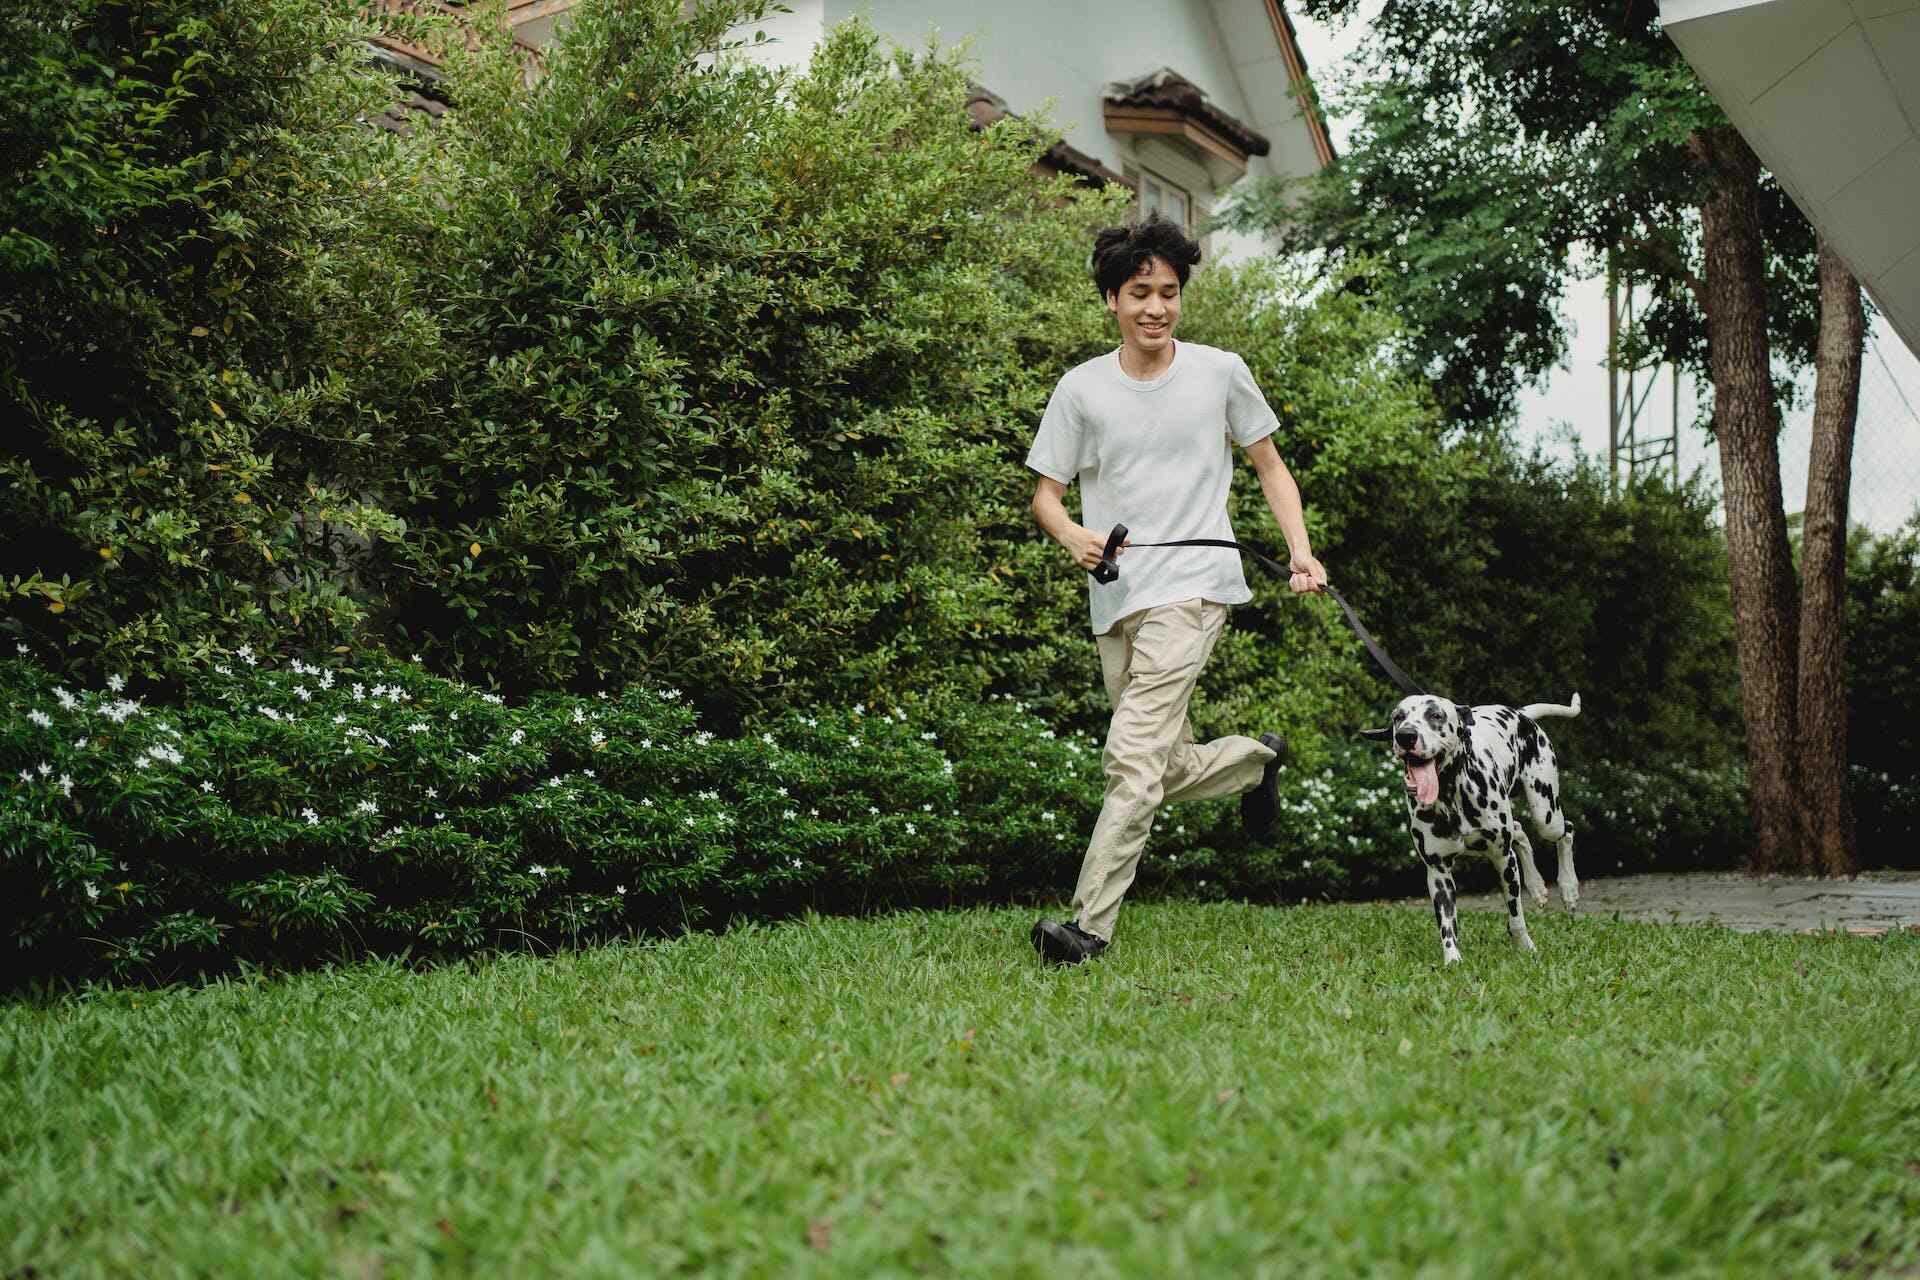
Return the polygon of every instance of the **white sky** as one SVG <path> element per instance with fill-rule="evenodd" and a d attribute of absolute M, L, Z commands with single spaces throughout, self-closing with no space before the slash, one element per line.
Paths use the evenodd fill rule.
<path fill-rule="evenodd" d="M 1864 364 L 1853 473 L 1852 519 L 1881 531 L 1891 530 L 1913 515 L 1920 500 L 1920 360 L 1884 325 L 1871 329 Z M 1608 447 L 1608 380 L 1605 368 L 1607 313 L 1605 282 L 1593 279 L 1570 287 L 1562 307 L 1571 327 L 1568 362 L 1521 398 L 1519 413 L 1524 436 L 1544 441 L 1556 453 L 1569 458 L 1575 448 L 1603 459 Z M 1291 12 L 1310 72 L 1329 78 L 1365 38 L 1368 21 L 1379 4 L 1364 4 L 1361 16 L 1337 31 Z M 1781 438 L 1783 488 L 1788 511 L 1798 511 L 1804 499 L 1810 432 L 1808 394 L 1789 417 Z M 1683 379 L 1680 397 L 1679 455 L 1683 476 L 1704 466 L 1717 483 L 1718 463 L 1713 443 L 1693 425 L 1695 390 L 1691 379 Z M 1662 370 L 1641 413 L 1641 436 L 1671 435 L 1671 373 Z M 1336 116 L 1328 124 L 1337 149 L 1347 143 L 1347 124 Z"/>

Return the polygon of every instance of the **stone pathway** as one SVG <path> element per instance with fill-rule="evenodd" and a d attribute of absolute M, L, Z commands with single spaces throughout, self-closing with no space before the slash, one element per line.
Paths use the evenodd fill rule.
<path fill-rule="evenodd" d="M 1851 881 L 1778 877 L 1756 878 L 1736 873 L 1654 874 L 1582 880 L 1580 914 L 1656 923 L 1709 923 L 1745 932 L 1842 930 L 1871 936 L 1906 928 L 1920 934 L 1920 872 L 1868 872 Z M 1504 898 L 1493 894 L 1462 896 L 1461 909 L 1505 911 Z M 1545 910 L 1552 913 L 1562 910 L 1556 896 Z M 1408 900 L 1426 908 L 1426 898 Z"/>

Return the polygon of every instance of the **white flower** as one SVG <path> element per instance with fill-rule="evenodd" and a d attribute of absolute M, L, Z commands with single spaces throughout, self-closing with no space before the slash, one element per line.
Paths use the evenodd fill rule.
<path fill-rule="evenodd" d="M 562 786 L 562 779 L 558 777 L 554 777 L 547 780 L 547 786 L 550 788 L 557 788 Z"/>
<path fill-rule="evenodd" d="M 915 825 L 912 821 L 905 824 L 905 832 L 910 835 L 917 834 L 917 830 Z"/>
<path fill-rule="evenodd" d="M 408 726 L 408 732 L 413 733 L 421 733 L 429 731 L 429 726 L 424 722 L 417 721 Z"/>
<path fill-rule="evenodd" d="M 548 875 L 549 869 L 544 866 L 535 864 L 529 867 L 529 872 L 534 875 L 544 878 Z"/>
<path fill-rule="evenodd" d="M 444 812 L 437 812 L 433 814 L 435 821 L 441 821 L 445 819 L 445 816 Z"/>
<path fill-rule="evenodd" d="M 231 676 L 232 670 L 230 666 L 223 663 L 213 665 L 213 670 L 220 675 L 226 675 Z"/>
<path fill-rule="evenodd" d="M 869 813 L 876 816 L 880 813 L 879 808 L 870 805 L 869 809 Z"/>
<path fill-rule="evenodd" d="M 273 708 L 265 706 L 260 706 L 255 708 L 264 716 L 270 720 L 277 722 L 282 720 L 282 714 Z"/>
<path fill-rule="evenodd" d="M 776 787 L 777 794 L 783 798 L 788 796 L 789 794 L 788 788 L 782 786 L 777 788 Z"/>
<path fill-rule="evenodd" d="M 422 656 L 416 653 L 411 655 L 411 661 L 417 664 L 422 662 Z"/>
<path fill-rule="evenodd" d="M 794 857 L 789 860 L 791 868 L 798 870 L 804 867 L 803 861 L 797 857 Z"/>
<path fill-rule="evenodd" d="M 28 645 L 23 642 L 16 643 L 16 651 L 19 656 L 27 656 L 30 651 Z"/>
<path fill-rule="evenodd" d="M 713 790 L 706 790 L 698 793 L 699 798 L 710 801 L 717 801 L 719 798 L 718 792 Z"/>
<path fill-rule="evenodd" d="M 596 729 L 590 733 L 590 742 L 593 746 L 598 747 L 606 741 L 604 733 Z"/>
<path fill-rule="evenodd" d="M 583 776 L 590 778 L 598 777 L 593 769 L 586 769 L 582 771 Z"/>
<path fill-rule="evenodd" d="M 52 769 L 50 764 L 43 762 L 37 766 L 38 775 L 44 778 L 51 775 Z"/>
<path fill-rule="evenodd" d="M 236 655 L 244 660 L 253 658 L 254 654 L 250 645 L 243 645 L 234 651 Z"/>
<path fill-rule="evenodd" d="M 294 694 L 303 702 L 311 701 L 312 694 L 307 688 L 301 685 L 295 685 L 293 689 Z"/>
<path fill-rule="evenodd" d="M 73 745 L 76 750 L 84 750 L 88 747 L 89 739 L 83 736 L 75 740 Z"/>
<path fill-rule="evenodd" d="M 63 688 L 56 687 L 53 692 L 63 709 L 70 711 L 75 710 L 78 706 L 78 699 L 71 693 Z"/>
<path fill-rule="evenodd" d="M 803 718 L 803 722 L 810 727 L 817 727 L 818 723 L 817 718 L 811 716 Z"/>
<path fill-rule="evenodd" d="M 203 780 L 200 784 L 200 789 L 203 793 L 212 794 L 215 790 L 214 784 L 209 780 Z"/>
<path fill-rule="evenodd" d="M 91 882 L 84 882 L 84 888 L 90 901 L 97 901 L 99 897 L 99 889 Z"/>
<path fill-rule="evenodd" d="M 810 816 L 817 818 L 820 816 L 818 808 L 814 807 L 815 808 L 810 808 L 809 812 Z"/>
<path fill-rule="evenodd" d="M 615 885 L 615 893 L 619 895 L 625 895 L 627 891 L 627 887 L 623 884 Z"/>
<path fill-rule="evenodd" d="M 798 816 L 796 810 L 788 809 L 783 812 L 783 820 L 790 821 L 796 820 Z"/>
<path fill-rule="evenodd" d="M 355 701 L 360 701 L 365 699 L 366 694 L 365 685 L 356 682 L 351 688 L 351 695 Z"/>
<path fill-rule="evenodd" d="M 308 825 L 317 825 L 320 821 L 320 817 L 311 807 L 302 809 L 301 816 Z"/>
<path fill-rule="evenodd" d="M 504 699 L 499 695 L 488 693 L 481 693 L 481 699 L 495 705 L 504 705 Z"/>
<path fill-rule="evenodd" d="M 144 770 L 150 766 L 151 760 L 144 754 L 136 757 L 133 762 L 134 767 Z"/>
<path fill-rule="evenodd" d="M 664 701 L 673 701 L 679 699 L 682 695 L 680 690 L 676 688 L 662 690 L 660 695 Z"/>
<path fill-rule="evenodd" d="M 23 768 L 19 772 L 18 776 L 22 782 L 29 784 L 33 783 L 34 779 L 34 775 L 31 769 L 27 768 Z"/>
<path fill-rule="evenodd" d="M 572 710 L 571 718 L 573 723 L 578 724 L 586 723 L 586 716 L 583 708 L 576 706 Z"/>
<path fill-rule="evenodd" d="M 856 748 L 860 746 L 860 739 L 856 736 L 850 734 L 848 740 L 850 745 Z"/>
<path fill-rule="evenodd" d="M 1042 820 L 1050 822 L 1054 820 L 1056 815 L 1051 811 L 1043 811 L 1041 815 Z"/>
<path fill-rule="evenodd" d="M 712 741 L 714 735 L 709 731 L 701 730 L 694 735 L 695 741 L 698 745 L 704 746 L 708 744 Z"/>
<path fill-rule="evenodd" d="M 653 745 L 651 738 L 643 738 L 639 744 L 642 749 L 651 749 Z"/>
<path fill-rule="evenodd" d="M 438 798 L 438 792 L 436 787 L 430 786 L 425 789 L 425 796 L 428 798 Z"/>
<path fill-rule="evenodd" d="M 123 690 L 126 680 L 125 675 L 115 674 L 108 677 L 106 682 L 109 689 L 113 692 L 117 693 Z"/>
<path fill-rule="evenodd" d="M 852 714 L 859 716 L 864 714 L 865 710 L 864 704 L 856 704 L 852 709 Z"/>
<path fill-rule="evenodd" d="M 58 784 L 61 788 L 64 796 L 71 796 L 72 789 L 75 783 L 71 775 L 63 772 L 58 779 Z"/>
<path fill-rule="evenodd" d="M 683 818 L 683 825 L 689 828 L 693 827 L 696 824 L 691 816 Z"/>
<path fill-rule="evenodd" d="M 924 732 L 920 735 L 921 740 L 926 741 L 932 741 L 936 740 L 936 734 L 930 731 Z"/>
<path fill-rule="evenodd" d="M 932 803 L 926 803 L 922 805 L 923 812 L 931 812 L 933 808 Z"/>
<path fill-rule="evenodd" d="M 770 732 L 763 732 L 761 739 L 764 744 L 771 746 L 776 745 L 775 740 Z"/>
<path fill-rule="evenodd" d="M 517 746 L 525 740 L 525 734 L 523 730 L 515 729 L 509 739 L 509 744 Z"/>
<path fill-rule="evenodd" d="M 361 800 L 355 807 L 355 812 L 371 815 L 377 815 L 379 811 L 376 803 L 371 800 Z"/>
<path fill-rule="evenodd" d="M 42 728 L 50 728 L 52 724 L 51 717 L 42 711 L 36 709 L 28 712 L 28 720 Z"/>
<path fill-rule="evenodd" d="M 639 801 L 642 807 L 654 807 L 654 802 L 649 798 L 643 798 Z"/>

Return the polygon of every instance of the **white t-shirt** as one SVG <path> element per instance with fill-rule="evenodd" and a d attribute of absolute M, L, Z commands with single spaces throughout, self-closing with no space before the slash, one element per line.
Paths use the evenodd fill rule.
<path fill-rule="evenodd" d="M 1118 350 L 1082 363 L 1062 376 L 1050 398 L 1025 465 L 1065 485 L 1080 481 L 1083 525 L 1103 533 L 1124 522 L 1134 543 L 1203 538 L 1233 540 L 1226 504 L 1232 475 L 1231 442 L 1245 448 L 1273 433 L 1279 424 L 1240 355 L 1207 346 L 1179 341 L 1169 368 L 1153 381 L 1136 381 L 1122 372 Z M 1119 580 L 1101 585 L 1088 574 L 1091 627 L 1096 636 L 1135 611 L 1198 597 L 1231 606 L 1251 599 L 1239 552 L 1224 548 L 1152 548 L 1135 546 L 1119 557 Z"/>

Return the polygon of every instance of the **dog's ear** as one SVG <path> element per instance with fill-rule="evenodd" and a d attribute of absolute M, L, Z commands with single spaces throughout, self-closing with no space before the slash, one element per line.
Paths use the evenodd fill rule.
<path fill-rule="evenodd" d="M 1380 727 L 1360 730 L 1360 737 L 1375 741 L 1385 741 L 1389 739 L 1390 729 L 1386 727 Z"/>

